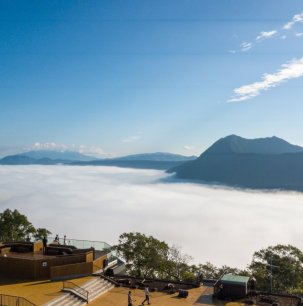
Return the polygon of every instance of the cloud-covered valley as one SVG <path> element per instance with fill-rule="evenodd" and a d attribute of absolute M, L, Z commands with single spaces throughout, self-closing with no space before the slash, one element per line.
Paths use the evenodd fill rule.
<path fill-rule="evenodd" d="M 137 231 L 152 235 L 169 243 L 182 246 L 183 251 L 193 256 L 196 263 L 210 261 L 217 265 L 224 264 L 243 267 L 250 262 L 253 252 L 263 247 L 279 243 L 292 244 L 303 249 L 302 231 L 303 201 L 303 194 L 288 192 L 269 192 L 243 191 L 167 180 L 168 175 L 161 171 L 127 169 L 111 167 L 30 166 L 0 166 L 0 212 L 7 208 L 16 209 L 26 214 L 36 227 L 45 227 L 51 230 L 53 234 L 66 235 L 70 238 L 105 241 L 115 245 L 120 234 L 129 231 Z"/>

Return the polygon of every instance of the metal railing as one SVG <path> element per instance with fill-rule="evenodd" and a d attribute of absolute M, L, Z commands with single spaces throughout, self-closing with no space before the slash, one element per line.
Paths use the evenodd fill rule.
<path fill-rule="evenodd" d="M 0 294 L 0 306 L 38 306 L 36 305 L 25 298 L 21 297 L 8 295 Z"/>
<path fill-rule="evenodd" d="M 98 250 L 102 251 L 106 249 L 111 249 L 111 246 L 105 242 L 99 241 L 82 240 L 66 238 L 64 241 L 64 238 L 59 238 L 59 243 L 62 245 L 71 245 L 76 247 L 80 249 L 87 249 L 92 247 L 96 250 Z M 55 237 L 47 237 L 48 239 L 48 243 L 50 243 L 55 240 Z"/>
<path fill-rule="evenodd" d="M 83 288 L 69 281 L 64 281 L 62 290 L 64 291 L 68 291 L 68 292 L 72 293 L 81 299 L 85 300 L 88 304 L 89 298 L 89 292 Z"/>
<path fill-rule="evenodd" d="M 111 283 L 115 285 L 116 286 L 120 286 L 120 284 L 118 282 L 111 278 L 106 276 L 104 273 L 100 273 L 100 278 L 102 278 Z"/>

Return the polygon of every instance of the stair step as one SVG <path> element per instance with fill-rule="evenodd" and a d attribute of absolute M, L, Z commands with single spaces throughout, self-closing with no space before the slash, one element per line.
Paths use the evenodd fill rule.
<path fill-rule="evenodd" d="M 96 279 L 91 280 L 80 287 L 82 288 L 89 292 L 89 302 L 90 302 L 115 287 L 114 286 L 111 282 L 99 277 L 94 278 Z M 44 305 L 45 306 L 82 306 L 87 304 L 87 303 L 77 296 L 71 292 L 65 292 L 63 295 L 51 301 Z"/>
<path fill-rule="evenodd" d="M 92 282 L 88 283 L 81 287 L 84 288 L 82 289 L 88 290 L 88 289 L 97 285 L 101 283 L 100 282 L 99 280 L 95 280 Z"/>
<path fill-rule="evenodd" d="M 97 281 L 99 282 L 95 282 L 89 285 L 90 286 L 83 287 L 84 289 L 90 292 L 91 291 L 95 289 L 93 288 L 99 287 L 105 284 L 103 283 L 105 282 L 101 282 Z"/>
<path fill-rule="evenodd" d="M 91 301 L 97 298 L 103 294 L 107 292 L 113 288 L 115 286 L 108 286 L 106 287 L 100 288 L 100 290 L 96 291 L 90 295 L 90 296 L 89 300 Z"/>
<path fill-rule="evenodd" d="M 54 300 L 51 301 L 44 305 L 45 306 L 56 306 L 63 301 L 66 301 L 69 297 L 68 298 L 69 294 L 70 293 L 64 293 L 63 295 L 59 297 Z"/>

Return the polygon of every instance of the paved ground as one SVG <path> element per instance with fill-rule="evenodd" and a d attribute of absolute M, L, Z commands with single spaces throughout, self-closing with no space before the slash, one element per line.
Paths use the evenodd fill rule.
<path fill-rule="evenodd" d="M 185 299 L 181 299 L 177 298 L 177 294 L 169 295 L 168 294 L 159 292 L 151 293 L 151 305 L 156 306 L 186 306 L 197 305 L 201 306 L 205 305 L 198 301 L 200 297 L 205 291 L 208 288 L 204 287 L 198 288 L 189 290 L 189 296 Z M 127 288 L 114 288 L 109 292 L 105 294 L 88 305 L 97 306 L 127 306 L 127 296 L 129 289 Z M 139 306 L 144 299 L 144 290 L 131 290 L 134 301 L 135 300 L 134 306 Z"/>
<path fill-rule="evenodd" d="M 42 305 L 47 302 L 57 297 L 61 294 L 62 285 L 62 281 L 53 282 L 49 281 L 38 281 L 34 282 L 18 281 L 3 279 L 0 278 L 0 294 L 14 295 L 24 297 L 37 305 Z M 93 278 L 91 277 L 84 277 L 86 278 L 73 279 L 72 282 L 79 285 L 83 284 Z"/>
<path fill-rule="evenodd" d="M 198 298 L 197 303 L 203 305 L 214 305 L 212 298 L 213 290 L 213 288 L 211 287 L 206 287 L 205 290 L 202 295 Z"/>
<path fill-rule="evenodd" d="M 0 294 L 16 295 L 24 297 L 39 306 L 61 295 L 62 281 L 55 282 L 47 281 L 28 282 L 12 281 L 14 280 L 9 281 L 0 278 Z M 189 290 L 189 296 L 185 299 L 181 299 L 177 298 L 177 294 L 169 295 L 168 294 L 159 292 L 151 292 L 151 305 L 156 306 L 190 306 L 194 305 L 201 306 L 208 306 L 213 305 L 220 306 L 225 304 L 223 303 L 217 304 L 213 304 L 211 297 L 212 292 L 212 288 L 208 287 L 202 287 Z M 129 289 L 119 287 L 111 290 L 95 300 L 88 305 L 97 306 L 127 306 L 127 296 Z M 144 299 L 144 291 L 136 289 L 131 292 L 135 301 L 134 306 L 139 306 Z M 87 277 L 70 280 L 79 285 L 83 284 L 93 278 L 91 277 Z M 239 306 L 244 304 L 232 303 L 228 303 L 227 306 Z"/>

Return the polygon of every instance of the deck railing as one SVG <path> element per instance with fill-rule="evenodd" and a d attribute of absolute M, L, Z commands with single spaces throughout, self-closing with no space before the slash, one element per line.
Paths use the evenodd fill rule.
<path fill-rule="evenodd" d="M 82 299 L 88 303 L 89 297 L 89 292 L 83 288 L 69 281 L 64 281 L 62 290 L 70 292 L 74 294 L 78 297 Z"/>
<path fill-rule="evenodd" d="M 0 294 L 0 306 L 38 306 L 36 305 L 25 298 L 21 297 L 8 295 Z"/>
<path fill-rule="evenodd" d="M 64 241 L 64 238 L 59 238 L 59 243 L 62 245 L 72 245 L 80 249 L 87 249 L 92 247 L 96 250 L 98 250 L 102 251 L 106 249 L 111 249 L 111 246 L 105 242 L 99 241 L 82 240 L 66 238 Z M 55 240 L 55 237 L 48 237 L 48 243 L 50 243 Z"/>

